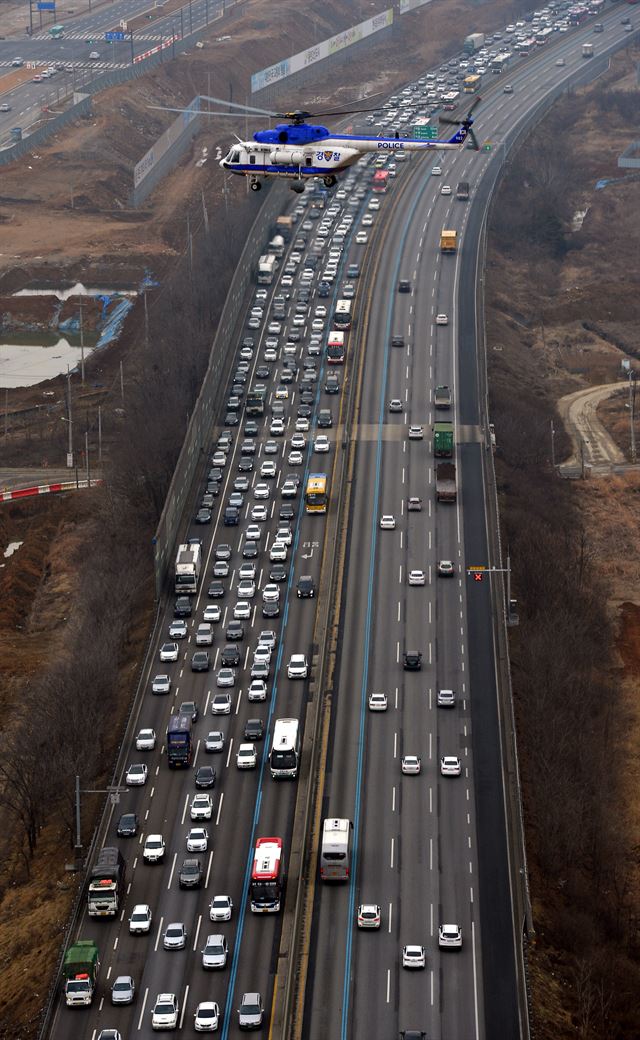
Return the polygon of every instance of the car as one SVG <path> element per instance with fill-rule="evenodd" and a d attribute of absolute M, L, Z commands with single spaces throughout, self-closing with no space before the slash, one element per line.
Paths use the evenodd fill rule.
<path fill-rule="evenodd" d="M 146 784 L 148 777 L 148 768 L 146 764 L 133 764 L 128 767 L 125 776 L 125 784 L 128 786 L 140 786 Z"/>
<path fill-rule="evenodd" d="M 444 949 L 462 949 L 462 934 L 461 927 L 456 924 L 440 924 L 438 932 L 438 947 Z"/>
<path fill-rule="evenodd" d="M 180 889 L 193 888 L 199 888 L 203 883 L 204 875 L 201 861 L 197 858 L 185 858 L 179 871 L 178 879 Z"/>
<path fill-rule="evenodd" d="M 244 736 L 247 741 L 255 742 L 263 739 L 264 733 L 264 724 L 262 720 L 258 718 L 251 718 L 246 721 L 244 729 Z"/>
<path fill-rule="evenodd" d="M 219 1005 L 214 1001 L 203 1001 L 198 1004 L 194 1017 L 194 1030 L 197 1032 L 214 1032 L 218 1030 L 220 1014 Z"/>
<path fill-rule="evenodd" d="M 177 618 L 181 618 L 190 617 L 192 613 L 192 604 L 191 597 L 186 595 L 182 596 L 178 596 L 174 603 L 174 616 Z"/>
<path fill-rule="evenodd" d="M 460 776 L 462 771 L 460 759 L 456 756 L 442 756 L 440 762 L 440 771 L 442 776 Z"/>
<path fill-rule="evenodd" d="M 190 716 L 194 724 L 196 723 L 199 717 L 199 711 L 197 705 L 194 701 L 186 701 L 181 703 L 178 710 L 180 714 L 185 714 Z"/>
<path fill-rule="evenodd" d="M 11 105 L 7 102 L 3 102 L 0 106 L 0 112 L 7 112 L 11 111 Z"/>
<path fill-rule="evenodd" d="M 209 646 L 213 644 L 214 638 L 214 633 L 212 624 L 209 622 L 202 622 L 197 626 L 195 640 L 197 646 Z M 227 561 L 218 561 L 222 563 Z M 193 661 L 192 663 L 192 671 L 193 669 Z"/>
<path fill-rule="evenodd" d="M 237 620 L 250 620 L 251 616 L 251 603 L 247 600 L 239 600 L 235 605 L 233 611 L 233 617 Z"/>
<path fill-rule="evenodd" d="M 313 447 L 314 453 L 328 453 L 330 449 L 330 443 L 329 438 L 325 435 L 321 434 L 315 437 Z"/>
<path fill-rule="evenodd" d="M 224 578 L 229 576 L 230 570 L 229 563 L 225 560 L 216 560 L 213 569 L 213 576 L 216 578 Z"/>
<path fill-rule="evenodd" d="M 145 934 L 150 932 L 152 921 L 152 912 L 149 904 L 136 904 L 132 910 L 129 919 L 129 930 L 130 934 Z"/>
<path fill-rule="evenodd" d="M 42 81 L 42 75 L 38 73 L 36 73 L 32 78 L 32 82 L 37 83 L 43 82 Z"/>
<path fill-rule="evenodd" d="M 399 413 L 403 412 L 403 404 L 401 400 L 396 398 L 394 398 L 389 401 L 388 409 L 390 413 Z"/>
<path fill-rule="evenodd" d="M 225 588 L 221 580 L 215 579 L 209 583 L 207 594 L 209 598 L 219 598 L 225 596 Z"/>
<path fill-rule="evenodd" d="M 411 755 L 403 755 L 401 762 L 401 770 L 404 775 L 418 775 L 421 771 L 421 760 L 419 756 Z"/>
<path fill-rule="evenodd" d="M 290 520 L 294 518 L 296 514 L 293 505 L 289 502 L 283 502 L 279 510 L 279 520 Z M 271 576 L 272 580 L 276 580 Z"/>
<path fill-rule="evenodd" d="M 414 671 L 421 670 L 422 664 L 422 652 L 414 650 L 408 650 L 403 653 L 403 669 L 409 671 Z"/>
<path fill-rule="evenodd" d="M 298 580 L 296 587 L 296 594 L 298 598 L 314 598 L 316 593 L 316 585 L 312 576 L 308 575 L 302 575 Z"/>
<path fill-rule="evenodd" d="M 373 214 L 367 213 L 361 218 L 361 228 L 368 228 L 374 226 L 374 218 Z"/>
<path fill-rule="evenodd" d="M 380 529 L 394 530 L 396 527 L 396 521 L 394 516 L 389 514 L 385 514 L 381 516 L 380 523 Z"/>
<path fill-rule="evenodd" d="M 150 728 L 146 728 L 139 730 L 135 741 L 136 750 L 150 751 L 155 749 L 156 741 L 156 734 L 154 729 Z"/>
<path fill-rule="evenodd" d="M 437 706 L 444 707 L 450 708 L 455 707 L 455 692 L 451 689 L 439 689 L 437 695 Z"/>
<path fill-rule="evenodd" d="M 260 993 L 256 992 L 247 992 L 243 993 L 238 1011 L 238 1023 L 240 1030 L 258 1029 L 262 1026 L 263 1018 L 263 1007 Z"/>
<path fill-rule="evenodd" d="M 211 901 L 209 907 L 209 918 L 213 921 L 231 921 L 233 906 L 232 898 L 227 895 L 215 895 Z"/>
<path fill-rule="evenodd" d="M 195 672 L 210 671 L 210 656 L 208 651 L 197 651 L 193 653 L 191 661 L 191 671 Z M 210 642 L 214 642 L 212 638 Z"/>
<path fill-rule="evenodd" d="M 287 668 L 287 674 L 289 679 L 307 679 L 309 670 L 306 655 L 302 654 L 292 654 L 289 660 Z"/>
<path fill-rule="evenodd" d="M 225 632 L 225 635 L 228 640 L 235 642 L 243 640 L 245 635 L 245 627 L 242 621 L 233 619 L 228 622 Z"/>
<path fill-rule="evenodd" d="M 171 993 L 161 993 L 157 997 L 154 1005 L 152 1009 L 152 1015 L 151 1024 L 153 1030 L 172 1030 L 177 1028 L 180 1011 L 179 1005 L 175 994 Z"/>
<path fill-rule="evenodd" d="M 161 662 L 174 662 L 178 660 L 179 652 L 178 644 L 175 642 L 167 642 L 161 646 L 159 655 Z"/>
<path fill-rule="evenodd" d="M 408 434 L 409 439 L 423 439 L 424 434 L 422 425 L 410 425 L 409 429 Z"/>
<path fill-rule="evenodd" d="M 237 595 L 243 599 L 250 599 L 255 597 L 256 587 L 254 579 L 243 579 L 238 583 L 237 590 Z"/>
<path fill-rule="evenodd" d="M 260 476 L 263 478 L 275 478 L 277 475 L 277 468 L 274 460 L 264 460 L 261 465 L 260 470 Z"/>
<path fill-rule="evenodd" d="M 438 313 L 436 316 L 436 324 L 442 326 L 448 325 L 448 315 L 445 313 Z"/>
<path fill-rule="evenodd" d="M 236 757 L 237 769 L 254 769 L 257 765 L 257 754 L 255 745 L 252 743 L 243 743 L 239 745 Z"/>
<path fill-rule="evenodd" d="M 506 84 L 503 88 L 503 93 L 506 94 L 513 94 L 513 86 L 510 84 Z"/>
<path fill-rule="evenodd" d="M 95 51 L 91 51 L 89 57 L 90 60 L 99 60 L 100 56 L 99 52 Z"/>
<path fill-rule="evenodd" d="M 149 834 L 146 839 L 143 848 L 143 862 L 154 863 L 163 861 L 166 846 L 162 834 Z"/>
<path fill-rule="evenodd" d="M 175 620 L 170 624 L 168 632 L 170 640 L 179 640 L 187 637 L 188 633 L 188 628 L 186 622 L 181 619 L 179 620 Z"/>
<path fill-rule="evenodd" d="M 265 350 L 263 355 L 264 361 L 269 363 L 277 361 L 277 351 L 274 347 L 268 346 Z"/>
<path fill-rule="evenodd" d="M 386 711 L 388 706 L 387 697 L 386 693 L 373 692 L 369 695 L 368 706 L 370 711 Z"/>
<path fill-rule="evenodd" d="M 409 969 L 424 969 L 426 966 L 426 954 L 424 946 L 412 945 L 404 945 L 402 953 L 402 967 Z"/>
<path fill-rule="evenodd" d="M 411 569 L 408 574 L 408 586 L 424 586 L 426 583 L 426 579 L 425 572 L 421 569 Z"/>
<path fill-rule="evenodd" d="M 241 457 L 238 463 L 238 472 L 253 472 L 254 466 L 253 459 L 246 454 L 241 453 Z"/>
<path fill-rule="evenodd" d="M 111 986 L 111 1003 L 114 1005 L 127 1005 L 133 1003 L 135 996 L 135 984 L 131 975 L 118 975 Z"/>
<path fill-rule="evenodd" d="M 270 550 L 269 557 L 271 562 L 282 562 L 287 560 L 287 546 L 283 543 L 276 541 L 275 540 Z"/>
<path fill-rule="evenodd" d="M 407 511 L 422 511 L 422 499 L 417 496 L 410 496 L 407 501 Z"/>
<path fill-rule="evenodd" d="M 211 796 L 207 793 L 197 793 L 192 799 L 190 807 L 190 816 L 191 820 L 206 819 L 211 819 L 213 811 L 213 804 Z"/>
<path fill-rule="evenodd" d="M 215 768 L 209 765 L 203 765 L 198 767 L 195 776 L 195 786 L 199 789 L 209 789 L 215 786 L 217 776 Z"/>
<path fill-rule="evenodd" d="M 220 667 L 216 675 L 216 685 L 218 689 L 230 688 L 235 686 L 235 670 L 231 667 Z M 228 713 L 230 709 L 226 710 L 219 710 L 219 708 L 224 702 L 220 701 L 218 695 L 215 695 L 212 701 L 212 710 L 213 714 Z"/>
<path fill-rule="evenodd" d="M 187 939 L 187 934 L 185 926 L 182 922 L 169 923 L 163 935 L 163 948 L 166 950 L 176 950 L 185 948 Z"/>
<path fill-rule="evenodd" d="M 201 952 L 202 956 L 202 967 L 207 970 L 214 969 L 222 969 L 227 965 L 228 951 L 227 941 L 224 935 L 216 933 L 208 935 L 206 939 L 204 948 Z"/>
<path fill-rule="evenodd" d="M 455 566 L 453 562 L 449 560 L 439 560 L 437 567 L 438 576 L 445 577 L 455 577 Z"/>
<path fill-rule="evenodd" d="M 357 915 L 357 926 L 361 929 L 379 929 L 381 922 L 380 906 L 376 904 L 362 904 L 358 906 Z"/>
<path fill-rule="evenodd" d="M 134 812 L 122 813 L 119 819 L 116 830 L 119 837 L 133 837 L 137 835 L 139 824 L 138 815 Z"/>
<path fill-rule="evenodd" d="M 223 648 L 221 655 L 221 664 L 225 667 L 237 667 L 240 663 L 240 649 L 236 643 L 227 643 Z"/>
<path fill-rule="evenodd" d="M 243 559 L 253 559 L 257 558 L 259 554 L 258 549 L 258 545 L 256 540 L 246 540 L 243 545 L 242 554 Z"/>
<path fill-rule="evenodd" d="M 225 742 L 225 737 L 223 732 L 218 730 L 213 730 L 208 733 L 205 739 L 205 752 L 212 753 L 222 752 L 224 750 Z"/>
<path fill-rule="evenodd" d="M 398 293 L 411 293 L 411 284 L 410 280 L 404 279 L 400 279 L 398 285 Z"/>
<path fill-rule="evenodd" d="M 212 516 L 210 508 L 200 508 L 196 514 L 194 522 L 198 524 L 210 524 Z"/>

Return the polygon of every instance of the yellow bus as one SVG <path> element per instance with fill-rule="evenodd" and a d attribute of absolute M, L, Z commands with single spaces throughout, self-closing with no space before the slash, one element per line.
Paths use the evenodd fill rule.
<path fill-rule="evenodd" d="M 480 87 L 481 76 L 473 74 L 466 77 L 463 82 L 463 89 L 465 93 L 476 93 Z"/>
<path fill-rule="evenodd" d="M 309 475 L 307 482 L 305 494 L 305 510 L 307 514 L 320 513 L 324 515 L 327 511 L 328 498 L 327 489 L 327 474 L 316 473 Z"/>

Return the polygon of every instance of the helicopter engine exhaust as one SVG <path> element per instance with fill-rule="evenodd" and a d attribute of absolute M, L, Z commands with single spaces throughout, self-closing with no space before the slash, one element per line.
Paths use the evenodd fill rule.
<path fill-rule="evenodd" d="M 270 155 L 270 163 L 277 165 L 304 165 L 304 153 L 299 150 L 274 150 Z"/>

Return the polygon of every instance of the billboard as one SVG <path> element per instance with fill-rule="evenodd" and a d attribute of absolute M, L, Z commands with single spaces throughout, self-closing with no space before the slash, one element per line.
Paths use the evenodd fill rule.
<path fill-rule="evenodd" d="M 431 2 L 431 0 L 399 0 L 398 6 L 398 10 L 401 15 Z"/>
<path fill-rule="evenodd" d="M 189 105 L 186 111 L 178 116 L 171 125 L 161 136 L 134 167 L 134 188 L 139 185 L 162 157 L 181 135 L 185 129 L 200 114 L 200 96 L 196 96 Z"/>
<path fill-rule="evenodd" d="M 252 75 L 251 82 L 251 94 L 255 93 L 289 76 L 304 70 L 313 64 L 335 54 L 391 25 L 393 21 L 393 9 L 390 8 L 368 19 L 306 49 Z"/>

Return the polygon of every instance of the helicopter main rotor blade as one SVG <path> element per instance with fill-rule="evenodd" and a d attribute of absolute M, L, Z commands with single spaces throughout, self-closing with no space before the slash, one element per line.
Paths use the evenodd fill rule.
<path fill-rule="evenodd" d="M 279 113 L 253 106 L 241 104 L 220 98 L 200 95 L 200 100 L 210 102 L 232 108 L 243 112 L 272 117 L 281 117 L 283 113 Z"/>

